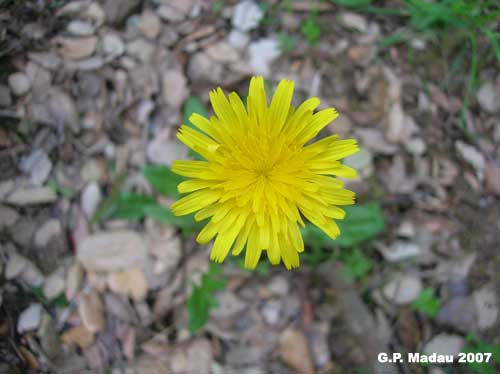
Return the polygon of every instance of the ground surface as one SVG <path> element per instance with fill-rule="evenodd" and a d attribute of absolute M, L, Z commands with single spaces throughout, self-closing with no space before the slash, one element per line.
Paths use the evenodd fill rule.
<path fill-rule="evenodd" d="M 498 64 L 486 57 L 480 64 L 478 89 L 465 112 L 461 112 L 467 71 L 453 71 L 446 49 L 416 37 L 408 42 L 381 49 L 379 42 L 404 26 L 402 19 L 351 12 L 327 2 L 295 2 L 260 4 L 231 2 L 108 0 L 101 2 L 11 2 L 1 11 L 0 159 L 0 372 L 111 373 L 287 373 L 292 372 L 349 373 L 464 373 L 473 371 L 470 365 L 379 364 L 376 359 L 377 352 L 457 353 L 474 347 L 480 352 L 499 348 L 498 312 L 500 217 L 500 79 Z M 123 192 L 153 195 L 165 207 L 173 200 L 158 195 L 142 171 L 149 164 L 169 165 L 175 159 L 190 157 L 174 135 L 186 112 L 207 103 L 208 91 L 216 86 L 245 95 L 251 75 L 265 74 L 271 88 L 283 77 L 296 80 L 296 102 L 318 95 L 324 107 L 335 106 L 342 115 L 326 131 L 358 139 L 363 151 L 346 161 L 359 170 L 360 179 L 348 182 L 362 206 L 373 201 L 382 208 L 385 224 L 381 232 L 358 245 L 340 249 L 330 243 L 309 239 L 300 269 L 291 271 L 263 266 L 249 274 L 231 259 L 219 269 L 228 284 L 214 294 L 219 306 L 211 309 L 208 321 L 197 333 L 189 333 L 186 300 L 209 268 L 208 247 L 198 247 L 192 235 L 183 235 L 177 226 L 161 224 L 150 218 L 119 219 L 105 212 Z M 378 215 L 366 218 L 369 231 Z M 322 31 L 317 42 L 313 40 L 316 26 Z"/>

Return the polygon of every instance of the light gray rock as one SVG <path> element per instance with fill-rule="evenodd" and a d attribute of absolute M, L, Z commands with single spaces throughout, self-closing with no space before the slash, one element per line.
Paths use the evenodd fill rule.
<path fill-rule="evenodd" d="M 69 23 L 67 27 L 67 31 L 71 34 L 75 36 L 88 36 L 94 34 L 95 30 L 95 26 L 91 23 L 86 21 L 80 20 L 74 20 Z"/>
<path fill-rule="evenodd" d="M 117 34 L 113 33 L 108 33 L 103 36 L 102 41 L 102 50 L 105 55 L 115 57 L 122 56 L 125 51 L 125 45 L 121 38 Z"/>
<path fill-rule="evenodd" d="M 186 79 L 184 75 L 181 71 L 177 70 L 167 70 L 162 76 L 162 86 L 163 98 L 166 104 L 176 109 L 180 108 L 183 102 L 185 101 L 189 94 Z"/>
<path fill-rule="evenodd" d="M 247 0 L 240 2 L 235 6 L 231 22 L 233 27 L 238 29 L 242 31 L 249 31 L 255 28 L 259 25 L 260 21 L 264 15 L 264 13 L 258 5 L 254 2 L 250 0 Z"/>
<path fill-rule="evenodd" d="M 271 69 L 270 67 L 271 63 L 279 57 L 281 53 L 279 43 L 276 39 L 272 38 L 262 38 L 250 44 L 249 49 L 250 66 L 255 74 L 269 75 Z"/>
<path fill-rule="evenodd" d="M 487 112 L 492 113 L 496 113 L 500 112 L 500 89 L 490 82 L 487 82 L 481 86 L 477 93 L 477 98 L 481 108 Z"/>
<path fill-rule="evenodd" d="M 31 83 L 27 75 L 21 72 L 17 72 L 9 75 L 8 80 L 9 86 L 12 92 L 16 96 L 22 96 L 26 94 L 30 91 L 31 87 Z"/>
<path fill-rule="evenodd" d="M 19 216 L 18 212 L 15 210 L 9 207 L 2 205 L 0 205 L 0 228 L 8 227 L 14 224 L 18 220 Z"/>
<path fill-rule="evenodd" d="M 84 238 L 82 242 L 78 244 L 77 258 L 88 271 L 112 271 L 129 268 L 135 265 L 141 265 L 146 261 L 147 251 L 143 238 L 135 232 L 124 230 L 122 231 L 111 231 L 94 234 Z"/>
<path fill-rule="evenodd" d="M 384 287 L 382 291 L 385 297 L 389 300 L 399 305 L 408 304 L 417 298 L 423 288 L 421 279 L 415 276 L 411 275 L 400 275 L 392 280 Z"/>
<path fill-rule="evenodd" d="M 91 182 L 83 189 L 81 197 L 81 207 L 88 219 L 92 218 L 102 200 L 102 194 L 99 186 L 97 182 Z"/>
<path fill-rule="evenodd" d="M 465 343 L 464 338 L 458 335 L 446 334 L 447 333 L 442 333 L 435 336 L 426 344 L 423 349 L 423 353 L 429 355 L 435 353 L 438 355 L 453 355 L 455 356 L 462 351 L 461 350 Z"/>
<path fill-rule="evenodd" d="M 13 191 L 5 200 L 12 205 L 21 206 L 43 204 L 50 203 L 54 202 L 57 198 L 56 193 L 50 187 L 44 186 L 39 187 L 33 186 L 21 186 Z"/>
<path fill-rule="evenodd" d="M 20 168 L 23 172 L 27 173 L 30 177 L 30 181 L 33 185 L 37 186 L 41 186 L 47 179 L 50 174 L 52 167 L 52 163 L 47 154 L 44 150 L 40 149 L 35 149 L 27 156 L 22 158 L 20 164 Z"/>
<path fill-rule="evenodd" d="M 17 329 L 18 333 L 22 334 L 26 331 L 29 331 L 37 329 L 41 322 L 42 306 L 39 304 L 32 304 L 20 314 L 17 325 Z"/>

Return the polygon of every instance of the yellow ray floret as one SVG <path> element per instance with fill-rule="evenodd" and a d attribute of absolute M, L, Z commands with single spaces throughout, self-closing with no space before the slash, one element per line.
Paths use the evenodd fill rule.
<path fill-rule="evenodd" d="M 336 135 L 326 137 L 316 142 L 309 143 L 325 127 L 338 117 L 337 110 L 330 108 L 315 112 L 320 102 L 318 98 L 308 99 L 295 109 L 291 105 L 295 82 L 285 79 L 280 82 L 268 106 L 263 77 L 252 77 L 245 107 L 239 96 L 234 92 L 226 96 L 220 87 L 210 93 L 210 99 L 215 115 L 209 119 L 195 113 L 189 118 L 197 129 L 182 124 L 177 135 L 179 140 L 203 157 L 206 161 L 174 161 L 172 171 L 189 179 L 179 184 L 179 193 L 189 193 L 170 207 L 175 215 L 195 214 L 195 220 L 210 219 L 197 238 L 198 243 L 207 243 L 215 238 L 210 258 L 217 262 L 223 262 L 230 251 L 237 256 L 245 249 L 245 267 L 254 270 L 264 250 L 271 264 L 276 265 L 282 261 L 287 269 L 299 267 L 299 253 L 305 249 L 299 226 L 304 226 L 303 216 L 333 239 L 341 233 L 334 219 L 344 219 L 345 211 L 337 206 L 353 204 L 355 196 L 352 191 L 344 189 L 343 182 L 335 177 L 356 178 L 356 171 L 342 164 L 339 160 L 358 151 L 355 139 L 339 140 Z"/>

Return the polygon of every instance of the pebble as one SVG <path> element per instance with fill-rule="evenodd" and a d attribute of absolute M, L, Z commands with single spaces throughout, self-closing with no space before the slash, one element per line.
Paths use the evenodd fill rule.
<path fill-rule="evenodd" d="M 315 372 L 313 362 L 306 337 L 303 332 L 290 326 L 282 332 L 279 341 L 279 351 L 281 359 L 290 367 L 301 374 L 311 374 Z"/>
<path fill-rule="evenodd" d="M 249 31 L 257 27 L 264 15 L 264 13 L 260 7 L 254 2 L 249 0 L 245 0 L 238 3 L 234 8 L 231 22 L 233 27 L 238 29 L 242 31 Z"/>
<path fill-rule="evenodd" d="M 225 41 L 222 41 L 215 43 L 208 46 L 205 51 L 209 57 L 218 62 L 223 63 L 229 63 L 238 61 L 240 57 L 238 53 L 232 46 L 232 45 Z"/>
<path fill-rule="evenodd" d="M 2 84 L 0 84 L 0 107 L 8 107 L 12 105 L 12 99 L 11 94 L 9 89 L 6 85 Z"/>
<path fill-rule="evenodd" d="M 198 52 L 193 55 L 190 59 L 188 65 L 188 74 L 191 80 L 201 82 L 215 83 L 219 83 L 222 79 L 224 74 L 224 69 L 222 65 L 217 63 L 209 57 L 206 53 L 202 52 Z"/>
<path fill-rule="evenodd" d="M 477 290 L 473 293 L 473 297 L 474 303 L 476 307 L 477 313 L 477 320 L 478 326 L 481 330 L 485 330 L 493 327 L 497 321 L 499 313 L 497 299 L 495 290 L 491 287 L 485 287 Z"/>
<path fill-rule="evenodd" d="M 224 320 L 233 318 L 241 314 L 248 306 L 246 303 L 233 293 L 228 291 L 224 291 L 217 294 L 216 298 L 219 305 L 218 307 L 211 310 L 210 314 L 214 319 Z"/>
<path fill-rule="evenodd" d="M 435 353 L 438 355 L 451 355 L 456 356 L 460 353 L 465 342 L 464 338 L 458 335 L 446 334 L 447 333 L 442 333 L 433 337 L 430 341 L 426 343 L 423 349 L 423 354 L 429 355 Z"/>
<path fill-rule="evenodd" d="M 347 28 L 355 30 L 361 33 L 365 33 L 367 30 L 367 23 L 366 19 L 362 16 L 358 14 L 350 12 L 345 12 L 340 14 L 340 16 L 339 20 L 342 25 Z"/>
<path fill-rule="evenodd" d="M 169 70 L 162 74 L 162 90 L 164 102 L 169 106 L 175 109 L 179 109 L 184 102 L 187 98 L 189 93 L 186 79 L 184 75 L 181 71 L 177 70 Z"/>
<path fill-rule="evenodd" d="M 75 36 L 89 36 L 94 34 L 95 30 L 95 26 L 92 25 L 92 23 L 86 21 L 78 20 L 74 20 L 69 23 L 67 27 L 67 31 L 71 34 Z"/>
<path fill-rule="evenodd" d="M 113 33 L 107 33 L 102 39 L 102 50 L 105 55 L 115 57 L 122 56 L 125 51 L 125 45 L 122 40 L 117 34 Z"/>
<path fill-rule="evenodd" d="M 16 210 L 9 207 L 8 206 L 0 205 L 0 228 L 10 227 L 10 226 L 14 225 L 19 218 L 19 214 Z"/>
<path fill-rule="evenodd" d="M 407 260 L 413 258 L 417 257 L 421 254 L 421 250 L 418 244 L 412 242 L 402 241 L 395 241 L 388 247 L 383 247 L 380 249 L 383 256 L 387 261 L 392 262 L 398 262 Z"/>
<path fill-rule="evenodd" d="M 176 139 L 169 139 L 170 134 L 170 130 L 167 129 L 159 133 L 152 141 L 148 143 L 146 151 L 147 159 L 151 162 L 156 164 L 171 165 L 174 160 L 187 159 L 187 148 Z"/>
<path fill-rule="evenodd" d="M 286 296 L 289 292 L 289 283 L 285 277 L 283 276 L 278 275 L 278 276 L 273 277 L 267 287 L 274 295 L 282 297 Z"/>
<path fill-rule="evenodd" d="M 91 291 L 91 292 L 82 296 L 79 303 L 78 308 L 78 312 L 83 324 L 90 332 L 95 333 L 100 331 L 104 329 L 105 325 L 104 308 L 99 296 L 96 291 Z"/>
<path fill-rule="evenodd" d="M 74 344 L 78 345 L 81 349 L 85 349 L 89 347 L 94 341 L 94 334 L 90 331 L 82 324 L 78 326 L 73 327 L 66 331 L 62 334 L 61 339 L 64 343 L 70 345 Z"/>
<path fill-rule="evenodd" d="M 124 231 L 111 231 L 98 233 L 85 237 L 81 243 L 78 243 L 77 258 L 83 265 L 87 271 L 115 271 L 129 268 L 135 265 L 144 263 L 146 259 L 147 253 L 146 247 L 143 239 L 140 235 L 133 231 L 122 230 Z"/>
<path fill-rule="evenodd" d="M 50 219 L 42 224 L 38 229 L 35 234 L 34 238 L 34 242 L 37 247 L 46 247 L 50 243 L 53 238 L 60 237 L 63 235 L 63 231 L 61 223 L 58 219 Z"/>
<path fill-rule="evenodd" d="M 496 87 L 492 82 L 487 82 L 480 87 L 477 93 L 477 97 L 479 104 L 483 110 L 487 112 L 492 114 L 500 112 L 500 89 Z"/>
<path fill-rule="evenodd" d="M 65 288 L 65 280 L 61 275 L 57 273 L 53 273 L 48 277 L 45 280 L 43 288 L 43 292 L 47 299 L 51 300 L 57 297 L 63 293 Z"/>
<path fill-rule="evenodd" d="M 270 300 L 266 302 L 262 308 L 261 312 L 266 323 L 272 326 L 276 326 L 280 320 L 282 314 L 283 304 L 280 300 Z"/>
<path fill-rule="evenodd" d="M 42 306 L 37 303 L 36 304 L 32 304 L 20 314 L 17 325 L 17 331 L 21 334 L 26 331 L 29 331 L 37 329 L 41 322 Z"/>
<path fill-rule="evenodd" d="M 32 263 L 28 261 L 27 265 L 25 269 L 22 273 L 21 275 L 21 279 L 29 285 L 33 287 L 41 287 L 44 281 L 44 277 L 43 275 L 37 267 Z"/>
<path fill-rule="evenodd" d="M 71 129 L 73 133 L 78 133 L 80 129 L 79 118 L 75 104 L 70 95 L 58 87 L 51 87 L 47 93 L 48 109 L 52 120 L 59 125 L 63 124 Z"/>
<path fill-rule="evenodd" d="M 455 143 L 455 148 L 462 158 L 474 168 L 480 180 L 483 177 L 486 164 L 483 154 L 479 152 L 476 148 L 461 141 L 457 140 Z"/>
<path fill-rule="evenodd" d="M 105 9 L 100 9 L 103 14 L 105 14 L 106 20 L 109 24 L 116 25 L 122 23 L 131 12 L 141 4 L 141 0 L 105 0 L 103 7 Z"/>
<path fill-rule="evenodd" d="M 137 301 L 143 300 L 147 294 L 148 286 L 144 273 L 139 267 L 136 266 L 132 268 L 111 273 L 108 278 L 108 283 L 109 287 L 112 291 L 125 296 L 130 297 Z"/>
<path fill-rule="evenodd" d="M 492 162 L 488 162 L 485 168 L 485 184 L 486 188 L 489 192 L 494 194 L 500 197 L 500 166 Z"/>
<path fill-rule="evenodd" d="M 249 46 L 249 51 L 250 65 L 254 73 L 257 74 L 268 75 L 270 72 L 270 64 L 276 59 L 280 56 L 281 52 L 279 47 L 279 43 L 276 39 L 272 38 L 263 38 L 253 42 Z"/>
<path fill-rule="evenodd" d="M 99 186 L 97 182 L 91 182 L 86 185 L 82 192 L 81 199 L 81 207 L 88 219 L 91 219 L 94 215 L 98 207 L 102 200 L 102 194 Z"/>
<path fill-rule="evenodd" d="M 474 304 L 474 302 L 471 297 L 460 296 L 458 297 L 454 297 L 442 304 L 439 310 L 436 320 L 439 324 L 452 327 L 464 333 L 477 329 L 477 313 Z"/>
<path fill-rule="evenodd" d="M 159 34 L 161 30 L 161 21 L 159 17 L 153 12 L 149 10 L 145 10 L 141 15 L 138 27 L 144 36 L 149 39 L 156 39 Z"/>
<path fill-rule="evenodd" d="M 142 38 L 138 38 L 126 44 L 126 51 L 128 55 L 137 59 L 143 63 L 148 63 L 151 61 L 154 51 L 154 47 L 151 43 L 146 40 Z"/>
<path fill-rule="evenodd" d="M 26 94 L 30 91 L 31 87 L 31 83 L 27 75 L 21 72 L 15 72 L 17 73 L 10 74 L 8 78 L 8 83 L 10 88 L 12 92 L 15 96 L 22 96 Z"/>
<path fill-rule="evenodd" d="M 188 16 L 194 5 L 192 0 L 171 0 L 167 2 L 164 2 L 157 10 L 158 15 L 163 19 L 167 20 L 165 21 L 178 22 L 184 20 Z"/>
<path fill-rule="evenodd" d="M 68 270 L 66 277 L 66 283 L 65 296 L 68 301 L 71 301 L 77 294 L 80 290 L 84 277 L 84 272 L 83 268 L 79 262 L 74 262 Z"/>
<path fill-rule="evenodd" d="M 227 40 L 230 45 L 236 49 L 240 50 L 244 50 L 247 46 L 250 40 L 250 36 L 248 34 L 237 29 L 232 29 L 228 35 Z"/>
<path fill-rule="evenodd" d="M 65 38 L 63 37 L 58 39 L 60 46 L 59 52 L 63 58 L 73 60 L 79 60 L 88 57 L 92 55 L 96 49 L 98 40 L 96 36 L 90 36 L 86 37 Z"/>
<path fill-rule="evenodd" d="M 22 158 L 20 164 L 20 168 L 23 172 L 27 173 L 30 177 L 30 181 L 33 185 L 37 186 L 41 186 L 47 179 L 50 174 L 52 167 L 52 163 L 47 154 L 44 150 L 40 149 L 34 149 L 29 155 Z"/>
<path fill-rule="evenodd" d="M 410 275 L 402 275 L 397 277 L 388 283 L 383 289 L 383 293 L 386 298 L 391 301 L 397 304 L 401 305 L 408 304 L 417 298 L 423 288 L 421 279 L 417 277 Z"/>
<path fill-rule="evenodd" d="M 41 204 L 51 203 L 57 200 L 57 196 L 53 189 L 49 187 L 45 186 L 38 187 L 34 186 L 21 186 L 13 191 L 6 199 L 6 203 L 7 202 L 13 205 L 20 206 L 32 205 Z"/>
<path fill-rule="evenodd" d="M 16 278 L 27 268 L 29 261 L 23 256 L 16 253 L 12 253 L 8 259 L 5 271 L 5 276 L 7 280 L 10 280 Z"/>

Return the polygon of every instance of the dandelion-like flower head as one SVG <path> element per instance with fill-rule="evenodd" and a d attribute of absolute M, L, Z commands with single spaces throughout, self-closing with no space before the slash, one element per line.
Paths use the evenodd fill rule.
<path fill-rule="evenodd" d="M 334 239 L 341 233 L 334 219 L 343 219 L 345 212 L 337 206 L 354 204 L 354 192 L 344 189 L 342 181 L 334 176 L 349 178 L 357 176 L 355 170 L 342 164 L 339 160 L 356 152 L 358 148 L 355 139 L 339 140 L 337 135 L 328 136 L 316 142 L 307 143 L 339 115 L 334 108 L 314 112 L 321 100 L 311 97 L 295 109 L 291 104 L 295 82 L 281 79 L 269 106 L 267 101 L 263 77 L 252 77 L 246 106 L 234 91 L 226 97 L 220 87 L 210 93 L 210 99 L 215 115 L 209 119 L 194 113 L 189 119 L 198 129 L 182 125 L 177 135 L 180 141 L 203 157 L 205 161 L 174 161 L 172 171 L 189 179 L 178 185 L 179 193 L 190 193 L 173 204 L 171 208 L 175 215 L 184 215 L 196 212 L 195 221 L 211 218 L 196 238 L 199 243 L 207 243 L 216 236 L 211 252 L 211 259 L 221 263 L 232 249 L 232 255 L 239 255 L 245 248 L 245 268 L 255 269 L 263 250 L 273 265 L 283 262 L 287 269 L 299 267 L 299 253 L 305 249 L 299 225 L 304 226 L 304 217 Z"/>

